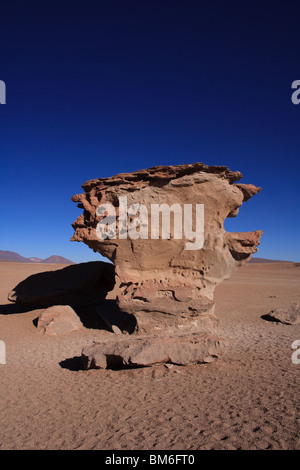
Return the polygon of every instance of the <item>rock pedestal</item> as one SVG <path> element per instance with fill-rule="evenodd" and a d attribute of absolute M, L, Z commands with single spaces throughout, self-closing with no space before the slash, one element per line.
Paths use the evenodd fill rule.
<path fill-rule="evenodd" d="M 134 315 L 137 321 L 137 332 L 161 334 L 179 332 L 203 332 L 213 328 L 219 323 L 214 314 L 213 292 L 216 286 L 231 275 L 236 268 L 246 262 L 257 250 L 262 231 L 239 233 L 226 232 L 223 225 L 226 217 L 235 217 L 242 203 L 261 190 L 253 185 L 236 183 L 243 176 L 238 172 L 234 172 L 223 166 L 208 166 L 202 163 L 195 163 L 177 166 L 162 166 L 88 181 L 83 185 L 84 193 L 75 195 L 72 199 L 84 211 L 73 224 L 75 231 L 72 240 L 85 242 L 90 248 L 111 260 L 115 264 L 116 278 L 115 295 L 121 310 Z M 107 239 L 100 239 L 100 234 L 105 222 Z M 157 219 L 152 218 L 154 213 L 161 213 Z M 161 221 L 157 229 L 156 220 Z M 108 207 L 114 208 L 110 214 Z"/>

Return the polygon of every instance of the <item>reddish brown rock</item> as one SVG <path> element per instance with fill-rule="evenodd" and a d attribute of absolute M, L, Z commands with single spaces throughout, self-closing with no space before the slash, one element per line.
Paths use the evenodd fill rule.
<path fill-rule="evenodd" d="M 241 204 L 261 190 L 250 184 L 234 184 L 243 176 L 238 172 L 234 172 L 223 166 L 208 166 L 202 163 L 196 163 L 177 166 L 162 166 L 88 181 L 82 186 L 85 192 L 72 198 L 84 211 L 73 225 L 75 232 L 72 240 L 84 242 L 91 248 L 114 262 L 116 269 L 116 286 L 113 293 L 117 299 L 122 310 L 135 315 L 137 322 L 137 331 L 144 333 L 171 331 L 205 331 L 214 327 L 217 322 L 214 312 L 213 292 L 216 286 L 231 275 L 236 268 L 250 259 L 257 250 L 262 231 L 242 233 L 232 233 L 226 232 L 223 225 L 226 218 L 236 216 Z M 183 210 L 186 204 L 193 207 L 197 204 L 204 204 L 204 243 L 202 248 L 197 250 L 189 250 L 186 245 L 193 240 L 186 237 L 177 238 L 176 232 L 180 219 L 176 218 L 177 228 L 171 221 L 169 239 L 163 239 L 161 232 L 158 239 L 151 239 L 151 221 L 149 216 L 153 204 L 177 205 Z M 121 226 L 120 220 L 124 220 L 119 203 L 121 196 L 127 198 L 127 205 L 142 204 L 146 207 L 148 215 L 148 238 L 124 238 L 124 226 L 136 223 L 134 212 L 127 214 L 126 224 Z M 109 202 L 115 207 L 117 218 L 115 238 L 103 240 L 97 235 L 97 225 L 103 218 L 97 211 L 98 207 Z M 140 224 L 140 230 L 145 235 L 145 229 Z"/>
<path fill-rule="evenodd" d="M 149 366 L 159 363 L 170 363 L 180 365 L 185 365 L 195 363 L 206 363 L 214 361 L 223 354 L 227 346 L 227 341 L 214 335 L 206 334 L 188 334 L 180 336 L 178 335 L 166 337 L 162 336 L 142 338 L 137 337 L 126 340 L 116 342 L 94 343 L 93 345 L 85 347 L 82 351 L 82 357 L 85 369 L 97 368 L 106 369 L 106 368 L 128 366 Z"/>
<path fill-rule="evenodd" d="M 280 322 L 284 324 L 294 325 L 295 324 L 299 324 L 300 322 L 300 307 L 299 303 L 294 303 L 286 306 L 278 307 L 279 308 L 273 310 L 266 315 L 267 319 Z"/>
<path fill-rule="evenodd" d="M 42 311 L 38 318 L 37 329 L 41 334 L 45 334 L 53 336 L 56 335 L 62 335 L 74 331 L 78 330 L 83 326 L 78 316 L 74 310 L 70 306 L 66 305 L 57 305 L 48 308 Z"/>

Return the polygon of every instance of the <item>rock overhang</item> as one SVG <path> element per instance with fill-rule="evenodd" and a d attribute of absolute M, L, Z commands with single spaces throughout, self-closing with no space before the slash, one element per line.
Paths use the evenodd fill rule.
<path fill-rule="evenodd" d="M 72 241 L 81 241 L 113 262 L 116 268 L 116 296 L 121 308 L 136 315 L 140 328 L 144 331 L 151 331 L 150 318 L 157 327 L 160 318 L 165 329 L 187 328 L 205 330 L 207 323 L 215 323 L 213 316 L 213 306 L 206 301 L 212 301 L 215 287 L 249 259 L 257 250 L 262 231 L 230 233 L 226 232 L 223 225 L 226 217 L 235 217 L 241 205 L 262 189 L 250 184 L 237 183 L 242 177 L 241 172 L 229 170 L 226 166 L 210 166 L 198 163 L 172 166 L 158 166 L 130 173 L 123 173 L 110 177 L 90 180 L 83 184 L 84 193 L 73 196 L 72 200 L 84 211 L 73 224 L 75 231 Z M 120 199 L 125 196 L 128 206 L 143 204 L 149 211 L 153 204 L 191 206 L 196 204 L 204 206 L 204 233 L 203 248 L 194 251 L 185 249 L 185 240 L 174 237 L 174 228 L 168 239 L 150 239 L 141 239 L 121 238 L 118 231 L 113 239 L 99 239 L 96 228 L 101 219 L 97 210 L 101 204 L 110 204 L 115 208 L 116 220 L 120 219 Z M 210 316 L 212 321 L 206 322 Z"/>

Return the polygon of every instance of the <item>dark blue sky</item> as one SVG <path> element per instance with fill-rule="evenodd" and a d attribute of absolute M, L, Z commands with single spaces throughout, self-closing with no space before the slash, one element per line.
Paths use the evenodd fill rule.
<path fill-rule="evenodd" d="M 225 229 L 232 231 L 265 230 L 258 256 L 269 258 L 300 261 L 299 237 L 300 105 L 291 104 L 292 82 L 300 78 L 300 4 L 296 1 L 217 1 L 175 0 L 145 1 L 85 0 L 17 1 L 1 1 L 0 32 L 1 55 L 0 66 L 0 79 L 5 81 L 7 89 L 7 105 L 0 105 L 1 206 L 0 249 L 16 251 L 25 256 L 46 257 L 56 253 L 78 262 L 100 258 L 83 244 L 68 241 L 73 234 L 71 223 L 82 213 L 71 200 L 71 196 L 82 191 L 81 186 L 86 180 L 157 165 L 192 163 L 198 161 L 211 165 L 223 165 L 243 173 L 243 182 L 261 186 L 264 190 L 243 205 L 237 218 L 225 221 Z"/>

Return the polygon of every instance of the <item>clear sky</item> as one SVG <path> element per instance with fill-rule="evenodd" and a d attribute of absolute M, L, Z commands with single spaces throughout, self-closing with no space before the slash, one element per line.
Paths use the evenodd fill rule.
<path fill-rule="evenodd" d="M 295 1 L 272 1 L 120 0 L 78 0 L 18 1 L 1 1 L 0 16 L 0 79 L 6 83 L 6 105 L 0 105 L 1 215 L 0 249 L 15 251 L 26 257 L 33 256 L 45 258 L 53 254 L 64 256 L 77 262 L 102 259 L 84 244 L 69 241 L 73 234 L 72 223 L 82 212 L 71 200 L 71 195 L 82 192 L 81 185 L 87 180 L 159 165 L 191 163 L 198 161 L 211 165 L 224 165 L 243 174 L 242 182 L 260 186 L 264 189 L 244 205 L 236 219 L 226 219 L 225 228 L 230 231 L 264 230 L 258 257 L 300 261 L 299 237 L 300 107 L 291 102 L 291 83 L 300 78 L 300 3 Z"/>

